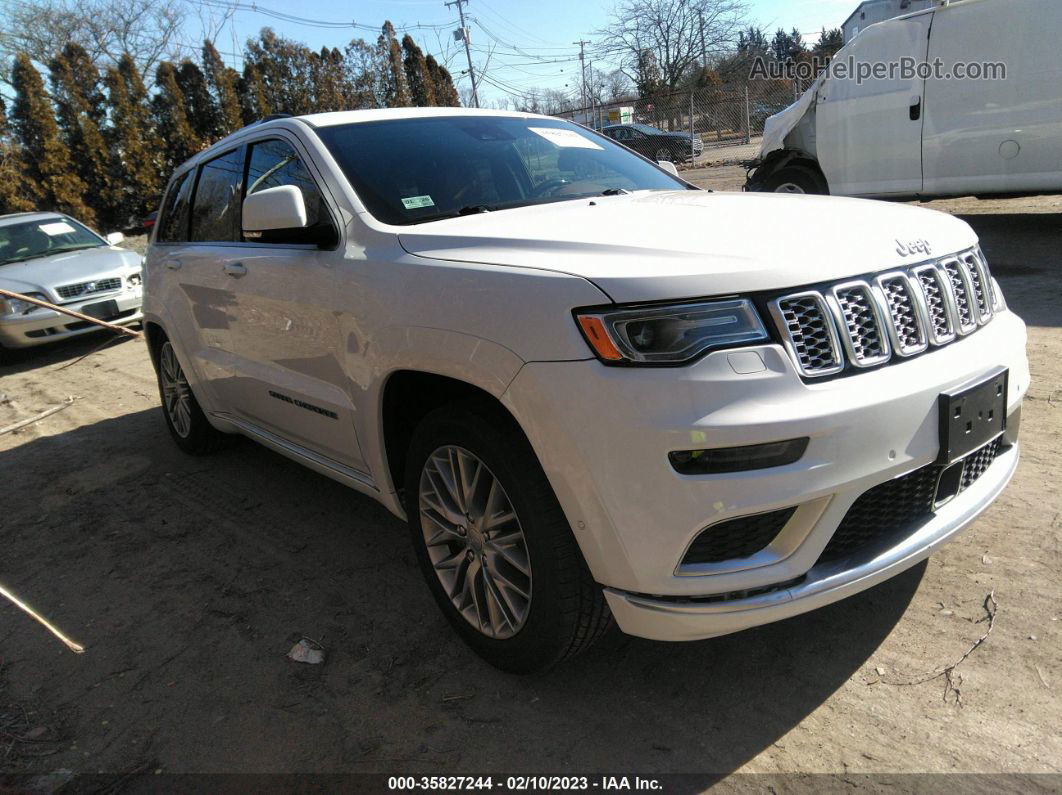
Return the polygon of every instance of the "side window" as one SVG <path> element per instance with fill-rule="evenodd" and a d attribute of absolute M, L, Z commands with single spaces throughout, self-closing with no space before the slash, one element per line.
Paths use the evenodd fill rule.
<path fill-rule="evenodd" d="M 215 158 L 201 166 L 192 207 L 191 240 L 195 242 L 231 242 L 240 240 L 240 202 L 243 171 L 243 151 L 242 147 Z"/>
<path fill-rule="evenodd" d="M 250 149 L 246 195 L 270 188 L 291 185 L 298 187 L 302 193 L 306 208 L 308 228 L 323 225 L 331 226 L 329 215 L 325 209 L 322 196 L 312 176 L 291 145 L 279 139 L 272 139 L 253 144 Z"/>
<path fill-rule="evenodd" d="M 189 200 L 193 181 L 194 169 L 180 176 L 171 186 L 160 214 L 157 225 L 156 240 L 163 243 L 176 242 L 184 242 L 188 240 Z"/>

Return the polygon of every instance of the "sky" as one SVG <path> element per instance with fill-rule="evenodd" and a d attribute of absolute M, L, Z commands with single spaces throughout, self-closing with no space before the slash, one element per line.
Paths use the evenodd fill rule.
<path fill-rule="evenodd" d="M 316 49 L 325 46 L 342 48 L 353 37 L 374 41 L 385 18 L 391 20 L 401 35 L 409 31 L 425 51 L 432 53 L 449 67 L 460 90 L 468 85 L 467 64 L 462 45 L 453 39 L 453 30 L 458 27 L 456 6 L 445 7 L 443 0 L 360 0 L 355 7 L 326 0 L 237 0 L 238 9 L 228 16 L 224 8 L 232 6 L 232 0 L 191 0 L 195 9 L 183 43 L 190 56 L 205 33 L 212 36 L 227 62 L 240 69 L 242 44 L 265 26 Z M 594 57 L 595 32 L 608 22 L 613 0 L 468 0 L 464 10 L 471 33 L 473 62 L 480 79 L 480 100 L 484 104 L 535 88 L 554 88 L 575 91 L 579 80 L 578 40 L 589 40 L 586 57 L 595 67 L 609 72 L 615 65 Z M 822 28 L 838 27 L 858 4 L 858 0 L 749 0 L 749 21 L 772 33 L 779 27 L 799 30 L 813 42 Z M 272 17 L 266 10 L 317 22 L 313 24 Z"/>

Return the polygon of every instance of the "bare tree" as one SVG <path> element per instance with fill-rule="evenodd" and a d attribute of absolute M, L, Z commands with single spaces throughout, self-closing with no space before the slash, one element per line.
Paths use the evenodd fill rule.
<path fill-rule="evenodd" d="M 598 33 L 601 37 L 600 51 L 611 60 L 618 63 L 622 71 L 643 93 L 648 89 L 674 91 L 693 70 L 732 48 L 739 32 L 744 27 L 747 8 L 744 0 L 619 0 L 611 14 L 611 23 Z M 658 81 L 659 86 L 648 85 Z"/>
<path fill-rule="evenodd" d="M 113 66 L 128 52 L 140 73 L 153 73 L 160 60 L 177 55 L 176 39 L 184 21 L 185 7 L 183 0 L 22 0 L 4 3 L 0 12 L 0 29 L 7 31 L 0 35 L 0 56 L 9 63 L 16 52 L 24 50 L 35 63 L 46 64 L 68 43 L 78 44 L 87 52 L 94 65 L 101 69 Z"/>

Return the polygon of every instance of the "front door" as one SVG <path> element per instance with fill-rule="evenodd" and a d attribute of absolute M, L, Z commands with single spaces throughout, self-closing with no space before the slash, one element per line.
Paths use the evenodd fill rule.
<path fill-rule="evenodd" d="M 866 28 L 837 57 L 838 62 L 819 90 L 816 112 L 817 155 L 832 194 L 858 196 L 914 195 L 922 190 L 922 162 L 921 149 L 924 108 L 924 74 L 912 74 L 912 66 L 926 62 L 933 14 L 929 13 L 906 19 L 893 20 Z M 838 67 L 848 70 L 844 75 L 837 73 Z"/>
<path fill-rule="evenodd" d="M 323 251 L 315 245 L 297 242 L 266 243 L 247 240 L 231 251 L 225 264 L 235 297 L 230 325 L 233 349 L 237 356 L 237 377 L 231 403 L 235 416 L 273 434 L 358 471 L 366 469 L 355 430 L 355 411 L 339 345 L 339 327 L 333 308 L 335 291 L 334 251 Z M 275 137 L 249 144 L 245 195 L 276 186 L 295 185 L 303 192 L 310 227 L 327 223 L 338 229 L 321 188 L 292 139 Z"/>

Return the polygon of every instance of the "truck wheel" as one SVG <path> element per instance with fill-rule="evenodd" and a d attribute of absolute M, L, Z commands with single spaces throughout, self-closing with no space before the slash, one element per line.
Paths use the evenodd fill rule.
<path fill-rule="evenodd" d="M 424 419 L 413 434 L 405 475 L 405 506 L 415 550 L 424 576 L 439 607 L 462 639 L 491 665 L 513 673 L 541 672 L 591 646 L 613 623 L 600 587 L 593 581 L 555 495 L 528 441 L 512 420 L 491 404 L 471 402 L 441 408 Z"/>
<path fill-rule="evenodd" d="M 769 192 L 795 194 L 799 195 L 803 194 L 828 195 L 829 191 L 825 179 L 811 169 L 798 166 L 787 166 L 772 174 L 763 184 L 762 191 Z"/>
<path fill-rule="evenodd" d="M 194 455 L 202 455 L 216 451 L 228 443 L 231 437 L 214 428 L 206 418 L 193 393 L 171 343 L 166 339 L 159 348 L 157 370 L 157 377 L 163 413 L 167 427 L 176 443 L 184 452 Z"/>

